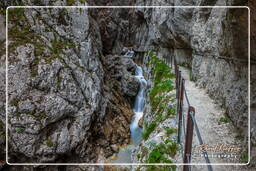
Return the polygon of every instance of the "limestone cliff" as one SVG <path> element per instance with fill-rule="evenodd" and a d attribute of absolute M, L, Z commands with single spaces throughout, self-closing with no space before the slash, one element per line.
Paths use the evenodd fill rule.
<path fill-rule="evenodd" d="M 72 9 L 16 9 L 9 9 L 8 33 L 9 37 L 8 53 L 8 99 L 9 147 L 9 162 L 97 162 L 99 155 L 103 154 L 103 159 L 108 157 L 118 150 L 118 146 L 128 144 L 130 140 L 129 124 L 132 116 L 131 103 L 138 90 L 138 81 L 131 76 L 136 66 L 131 59 L 125 59 L 118 56 L 103 56 L 103 49 L 100 29 L 90 10 Z M 4 81 L 5 69 L 5 60 L 4 50 L 1 50 L 1 72 L 2 86 L 1 100 L 5 99 Z M 5 121 L 4 101 L 1 101 L 1 137 Z M 65 5 L 70 2 L 55 1 L 55 5 Z M 23 0 L 23 4 L 33 5 L 33 2 Z M 42 5 L 54 5 L 46 2 Z M 1 14 L 1 23 L 5 21 Z M 77 5 L 86 4 L 79 1 Z M 3 45 L 5 37 L 1 38 Z M 20 5 L 16 3 L 11 5 Z"/>
<path fill-rule="evenodd" d="M 191 79 L 195 80 L 198 86 L 206 88 L 209 95 L 222 107 L 226 109 L 226 116 L 230 118 L 236 127 L 240 130 L 241 134 L 244 138 L 244 145 L 247 146 L 248 136 L 248 81 L 249 77 L 248 72 L 248 8 L 236 9 L 217 8 L 213 9 L 176 8 L 166 9 L 145 9 L 136 9 L 135 13 L 138 13 L 141 17 L 141 23 L 136 26 L 136 34 L 135 43 L 139 50 L 147 50 L 156 49 L 161 57 L 168 59 L 175 57 L 179 64 L 184 65 L 191 68 Z M 136 1 L 136 5 L 190 5 L 198 5 L 202 6 L 211 5 L 248 5 L 248 1 L 204 1 L 156 1 Z M 251 50 L 251 105 L 251 125 L 252 145 L 255 146 L 255 130 L 254 126 L 255 121 L 254 117 L 255 111 L 255 83 L 255 51 Z M 252 35 L 252 47 L 254 46 L 255 34 L 254 28 L 251 33 Z M 254 8 L 253 1 L 249 5 Z M 253 15 L 251 15 L 254 23 Z"/>
<path fill-rule="evenodd" d="M 98 158 L 97 152 L 106 158 L 118 151 L 118 146 L 128 144 L 130 139 L 129 124 L 132 114 L 131 105 L 138 89 L 138 82 L 131 76 L 134 71 L 136 64 L 129 59 L 124 59 L 119 56 L 124 46 L 134 48 L 142 57 L 147 50 L 155 50 L 160 57 L 168 60 L 172 57 L 176 58 L 178 62 L 191 68 L 191 78 L 197 82 L 198 86 L 206 88 L 210 96 L 226 110 L 226 114 L 241 131 L 246 146 L 248 122 L 248 65 L 246 61 L 248 57 L 247 36 L 247 22 L 248 12 L 246 8 L 238 10 L 232 9 L 209 9 L 175 8 L 165 9 L 140 8 L 136 9 L 94 9 L 90 10 L 72 9 L 50 9 L 10 10 L 8 72 L 9 76 L 8 89 L 8 108 L 10 139 L 10 161 L 65 162 L 100 162 L 105 159 Z M 121 5 L 169 5 L 173 6 L 188 5 L 248 5 L 247 0 L 187 0 L 181 1 L 169 0 L 165 1 L 157 0 L 114 1 L 102 0 L 98 1 L 70 0 L 63 0 L 50 1 L 36 0 L 8 1 L 0 1 L 1 6 L 0 25 L 0 77 L 1 81 L 0 92 L 0 148 L 4 150 L 5 106 L 5 18 L 4 9 L 11 5 Z M 251 36 L 251 127 L 252 149 L 255 153 L 256 138 L 255 129 L 256 92 L 255 63 L 256 58 L 255 45 L 255 30 L 252 26 Z M 255 1 L 250 1 L 252 24 L 255 27 Z M 145 65 L 150 59 L 137 59 Z M 5 151 L 1 150 L 0 156 L 3 160 Z M 69 166 L 66 170 L 71 170 L 76 167 Z M 151 118 L 146 114 L 145 118 Z M 52 167 L 53 171 L 58 167 Z"/>

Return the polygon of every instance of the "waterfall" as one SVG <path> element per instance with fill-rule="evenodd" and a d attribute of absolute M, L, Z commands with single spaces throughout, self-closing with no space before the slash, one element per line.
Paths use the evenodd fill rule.
<path fill-rule="evenodd" d="M 131 163 L 132 161 L 131 157 L 132 153 L 132 152 L 139 143 L 141 142 L 142 138 L 141 136 L 142 132 L 142 128 L 139 127 L 139 121 L 143 116 L 143 112 L 145 104 L 145 90 L 147 85 L 147 81 L 144 79 L 143 75 L 143 71 L 141 67 L 139 66 L 137 66 L 135 73 L 135 77 L 139 80 L 140 83 L 140 87 L 136 97 L 133 109 L 134 115 L 131 122 L 130 127 L 132 143 L 128 146 L 124 148 L 120 149 L 116 160 L 112 161 L 112 163 Z"/>
<path fill-rule="evenodd" d="M 142 130 L 139 126 L 139 121 L 142 117 L 145 104 L 145 91 L 147 84 L 147 83 L 143 76 L 143 71 L 141 67 L 139 66 L 137 66 L 135 73 L 135 77 L 139 80 L 140 84 L 140 87 L 135 100 L 134 107 L 133 106 L 134 115 L 131 123 L 130 126 L 132 142 L 135 145 L 139 144 L 141 140 L 141 136 Z"/>

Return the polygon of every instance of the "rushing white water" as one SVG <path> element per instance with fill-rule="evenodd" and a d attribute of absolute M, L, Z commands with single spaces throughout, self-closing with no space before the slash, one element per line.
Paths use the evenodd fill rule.
<path fill-rule="evenodd" d="M 143 76 L 143 71 L 141 67 L 139 66 L 138 65 L 135 72 L 135 76 L 140 82 L 140 86 L 139 91 L 136 97 L 133 109 L 134 113 L 134 115 L 131 123 L 130 126 L 132 142 L 135 145 L 139 144 L 141 140 L 141 134 L 142 130 L 139 126 L 139 121 L 142 117 L 145 104 L 145 91 L 147 84 L 147 83 Z"/>
<path fill-rule="evenodd" d="M 144 79 L 143 75 L 143 71 L 141 67 L 139 66 L 138 65 L 135 72 L 135 76 L 140 82 L 140 87 L 136 97 L 133 109 L 134 113 L 134 115 L 132 121 L 130 125 L 130 129 L 131 133 L 132 144 L 120 150 L 117 156 L 117 159 L 111 162 L 116 163 L 128 163 L 132 162 L 131 160 L 131 156 L 132 152 L 136 145 L 138 145 L 142 139 L 141 136 L 142 132 L 142 128 L 139 127 L 139 121 L 143 116 L 143 112 L 145 104 L 145 90 L 147 85 L 147 81 Z"/>

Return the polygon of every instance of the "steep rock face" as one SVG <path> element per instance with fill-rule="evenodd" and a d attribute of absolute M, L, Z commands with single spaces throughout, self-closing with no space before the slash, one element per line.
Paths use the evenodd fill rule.
<path fill-rule="evenodd" d="M 133 45 L 132 40 L 132 34 L 131 36 L 132 31 L 131 31 L 133 24 L 131 23 L 133 18 L 131 16 L 131 9 L 122 9 L 114 8 L 112 9 L 95 9 L 91 10 L 91 13 L 94 18 L 97 18 L 97 22 L 99 26 L 101 35 L 102 36 L 103 52 L 104 55 L 109 54 L 120 54 L 122 51 L 123 47 L 129 47 Z M 129 5 L 129 1 L 126 2 L 128 3 L 115 3 L 115 0 L 112 5 Z"/>
<path fill-rule="evenodd" d="M 5 27 L 4 29 L 5 23 L 4 25 L 5 21 L 4 16 L 0 15 L 0 35 L 0 47 L 1 45 L 0 52 L 0 79 L 2 83 L 2 84 L 0 87 L 0 97 L 2 97 L 2 99 L 5 99 L 5 89 L 6 85 L 4 79 L 5 81 L 5 73 L 6 75 L 5 68 L 5 42 Z M 5 102 L 4 100 L 0 100 L 0 152 L 0 160 L 5 160 Z"/>
<path fill-rule="evenodd" d="M 131 103 L 138 90 L 139 83 L 132 75 L 136 66 L 131 59 L 125 59 L 119 56 L 110 56 L 104 57 L 100 30 L 90 11 L 78 9 L 9 9 L 9 57 L 8 76 L 9 82 L 8 86 L 9 101 L 8 105 L 9 135 L 9 153 L 11 162 L 50 162 L 54 161 L 63 162 L 96 162 L 102 150 L 106 158 L 117 152 L 119 146 L 130 143 L 129 124 L 132 116 Z M 1 50 L 1 77 L 4 83 L 5 57 Z M 4 101 L 1 101 L 1 121 L 5 123 Z M 54 5 L 64 5 L 69 2 L 56 1 Z M 3 100 L 6 94 L 4 89 L 1 94 Z M 1 136 L 4 125 L 1 123 Z M 30 2 L 24 1 L 24 4 L 30 5 Z M 52 5 L 45 1 L 45 5 Z M 1 23 L 4 21 L 1 14 Z M 79 5 L 80 1 L 74 3 Z M 0 86 L 4 88 L 4 84 Z"/>
<path fill-rule="evenodd" d="M 193 36 L 191 43 L 194 52 L 192 56 L 193 60 L 192 67 L 192 72 L 194 77 L 197 81 L 198 85 L 206 88 L 209 94 L 224 108 L 226 108 L 227 115 L 234 121 L 235 125 L 243 129 L 245 135 L 247 135 L 248 129 L 248 72 L 248 48 L 246 42 L 248 42 L 248 25 L 247 27 L 248 18 L 247 14 L 248 12 L 246 8 L 237 10 L 237 9 L 230 10 L 224 9 L 213 9 L 208 15 L 208 19 L 205 20 L 207 14 L 201 14 L 200 10 L 195 11 L 195 15 L 196 15 L 192 30 Z M 242 44 L 237 41 L 244 42 Z"/>
<path fill-rule="evenodd" d="M 210 96 L 226 110 L 227 115 L 241 131 L 245 138 L 245 146 L 247 146 L 248 126 L 248 43 L 248 11 L 246 8 L 240 9 L 200 9 L 180 8 L 160 9 L 155 9 L 136 9 L 136 11 L 141 17 L 141 22 L 137 26 L 137 32 L 135 42 L 141 51 L 152 49 L 157 50 L 162 57 L 168 59 L 175 57 L 179 64 L 185 64 L 192 67 L 192 76 L 197 82 L 198 86 L 206 88 Z M 155 0 L 151 1 L 136 1 L 136 5 L 228 5 L 246 5 L 249 3 L 245 0 L 223 1 L 206 1 L 202 0 L 192 1 L 160 1 Z M 253 111 L 256 98 L 252 95 L 251 103 Z M 252 56 L 251 60 L 255 62 L 255 52 L 252 52 Z M 255 64 L 252 64 L 251 68 L 254 72 Z M 255 138 L 254 132 L 252 138 L 254 144 Z M 256 80 L 252 74 L 252 80 Z M 255 92 L 252 85 L 252 93 Z M 255 35 L 253 30 L 252 35 Z M 255 81 L 252 81 L 253 86 Z"/>
<path fill-rule="evenodd" d="M 136 32 L 135 43 L 139 50 L 144 50 L 154 49 L 159 51 L 160 53 L 167 52 L 163 57 L 166 58 L 170 58 L 171 56 L 178 55 L 180 59 L 176 59 L 181 61 L 186 60 L 191 61 L 191 59 L 187 59 L 187 56 L 191 56 L 190 37 L 191 20 L 192 16 L 193 8 L 154 8 L 144 9 L 142 8 L 135 11 L 141 18 L 141 22 L 137 26 Z M 169 5 L 173 6 L 192 5 L 196 4 L 192 1 L 172 1 L 174 0 L 167 1 L 142 1 L 138 0 L 140 1 L 136 1 L 136 5 L 160 5 L 165 6 Z"/>
<path fill-rule="evenodd" d="M 128 145 L 130 142 L 130 131 L 129 124 L 131 120 L 133 113 L 131 110 L 131 106 L 133 99 L 136 95 L 139 87 L 139 83 L 137 79 L 130 74 L 135 71 L 136 65 L 131 59 L 125 58 L 121 56 L 117 56 L 107 55 L 103 60 L 104 72 L 106 73 L 104 79 L 103 87 L 104 91 L 103 96 L 106 102 L 105 116 L 104 120 L 97 120 L 97 124 L 93 130 L 92 138 L 96 140 L 91 142 L 93 142 L 103 149 L 106 158 L 110 157 L 114 152 L 118 152 L 119 146 L 124 145 Z"/>
<path fill-rule="evenodd" d="M 136 23 L 128 24 L 132 28 L 127 29 L 127 20 L 123 23 L 119 24 L 122 12 L 111 13 L 111 10 L 103 10 L 102 14 L 97 15 L 93 14 L 93 18 L 111 16 L 108 22 L 99 29 L 103 38 L 103 52 L 107 54 L 120 52 L 123 45 L 130 46 L 130 39 L 128 44 L 123 43 L 128 41 L 126 37 L 130 34 L 135 45 L 138 50 L 143 51 L 151 49 L 156 49 L 165 58 L 176 57 L 180 63 L 187 63 L 192 66 L 193 75 L 198 81 L 198 85 L 206 87 L 212 96 L 225 106 L 230 105 L 231 107 L 226 110 L 230 112 L 230 116 L 237 125 L 243 127 L 246 123 L 246 106 L 236 105 L 246 102 L 247 84 L 246 80 L 248 77 L 246 64 L 235 62 L 228 62 L 231 60 L 221 60 L 213 58 L 210 54 L 242 58 L 241 56 L 245 56 L 247 47 L 243 44 L 239 43 L 240 37 L 235 36 L 230 33 L 231 37 L 237 38 L 233 40 L 223 37 L 228 31 L 235 29 L 230 26 L 231 14 L 226 10 L 222 10 L 220 13 L 215 10 L 171 9 L 165 9 L 165 13 L 160 13 L 160 9 L 136 9 L 134 15 L 138 19 Z M 100 67 L 99 71 L 104 71 L 103 73 L 95 76 L 96 81 L 98 78 L 100 88 L 94 92 L 114 100 L 108 102 L 103 100 L 98 104 L 103 104 L 101 109 L 105 110 L 108 115 L 102 113 L 98 115 L 97 109 L 90 111 L 91 117 L 96 119 L 90 119 L 88 126 L 93 124 L 95 126 L 84 132 L 90 132 L 96 135 L 107 135 L 98 142 L 100 148 L 101 146 L 100 141 L 106 141 L 108 136 L 111 140 L 111 144 L 119 141 L 112 137 L 115 130 L 109 125 L 114 125 L 120 121 L 129 122 L 130 111 L 124 116 L 118 116 L 118 119 L 105 123 L 103 118 L 108 117 L 109 121 L 117 116 L 120 109 L 116 104 L 126 106 L 122 111 L 129 109 L 129 102 L 131 101 L 128 97 L 128 102 L 118 98 L 119 95 L 124 95 L 126 91 L 121 90 L 111 91 L 118 87 L 123 86 L 119 81 L 104 93 L 105 91 L 103 86 L 104 78 L 111 78 L 111 76 L 106 76 L 109 70 L 104 68 L 110 64 L 100 64 L 104 59 L 99 59 L 100 54 L 96 59 L 96 63 Z M 244 5 L 244 1 L 239 0 L 235 1 L 211 1 L 203 0 L 175 1 L 171 0 L 167 1 L 142 1 L 138 0 L 135 5 L 240 5 Z M 91 3 L 98 5 L 127 5 L 129 2 L 110 2 L 103 0 Z M 255 78 L 251 78 L 252 96 L 252 106 L 255 112 Z M 45 79 L 52 82 L 53 87 L 49 87 L 45 86 L 44 82 L 39 84 L 44 88 L 49 89 L 52 93 L 56 91 L 54 77 Z M 42 5 L 67 5 L 67 1 L 45 1 Z M 54 67 L 50 68 L 53 64 L 61 68 L 63 67 L 60 61 L 54 59 L 52 64 L 47 64 L 49 68 L 55 70 L 55 76 L 57 71 Z M 1 80 L 4 80 L 4 57 L 1 50 Z M 30 57 L 34 47 L 23 45 L 19 48 L 27 49 L 30 54 L 20 54 L 19 56 L 26 55 Z M 21 103 L 21 106 L 28 106 L 30 109 L 22 109 L 23 113 L 33 109 L 33 105 L 27 103 L 28 100 Z M 1 104 L 1 119 L 4 123 L 4 102 L 0 100 Z M 4 81 L 2 81 L 1 88 L 1 96 L 3 100 L 5 95 L 4 86 Z M 252 131 L 252 140 L 254 145 L 256 144 L 255 137 L 255 127 Z M 68 135 L 64 131 L 57 129 L 56 135 Z M 57 118 L 57 123 L 63 123 L 64 127 L 69 127 L 64 124 L 75 123 L 72 121 L 59 122 Z M 245 17 L 237 15 L 244 14 L 239 12 L 233 16 L 243 20 Z M 65 78 L 70 84 L 75 85 L 73 78 Z M 105 151 L 110 155 L 115 147 L 113 146 Z M 135 87 L 128 87 L 132 89 L 125 97 L 133 94 Z M 254 126 L 255 120 L 254 113 L 252 113 L 252 126 Z M 252 66 L 251 76 L 255 76 L 255 70 Z M 118 61 L 123 60 L 117 57 L 109 56 L 109 58 L 117 59 Z M 75 1 L 73 5 L 80 5 L 81 1 Z M 255 40 L 255 32 L 252 31 L 252 40 Z M 40 1 L 31 1 L 31 4 L 36 5 L 35 2 L 43 3 Z M 98 40 L 97 36 L 92 36 L 92 40 Z M 105 124 L 103 128 L 95 123 Z M 76 75 L 84 75 L 80 70 Z M 93 48 L 100 50 L 102 45 Z M 255 58 L 255 51 L 252 51 L 252 57 Z M 95 139 L 89 139 L 88 142 L 95 142 Z M 27 61 L 28 63 L 20 63 L 26 66 L 31 61 Z M 220 32 L 214 32 L 216 26 Z M 214 33 L 214 37 L 209 37 L 210 33 Z M 233 95 L 238 98 L 231 101 Z M 123 135 L 123 129 L 117 135 Z M 70 111 L 76 114 L 75 108 Z M 241 35 L 245 35 L 246 27 Z M 229 91 L 223 93 L 225 87 Z M 121 82 L 127 81 L 120 77 Z M 43 72 L 48 77 L 47 70 Z M 96 21 L 101 24 L 104 20 Z M 62 53 L 68 54 L 67 49 Z M 47 98 L 43 93 L 39 95 Z M 75 59 L 80 61 L 77 56 L 75 55 Z M 97 104 L 96 100 L 90 103 Z M 254 2 L 251 1 L 252 6 L 255 6 Z M 40 23 L 36 25 L 40 29 Z M 126 143 L 126 139 L 120 141 Z M 252 49 L 255 44 L 256 43 L 252 43 Z M 76 151 L 85 150 L 81 148 Z M 234 46 L 237 43 L 240 47 Z M 38 65 L 45 65 L 42 62 Z M 83 17 L 88 17 L 86 13 Z M 107 84 L 112 84 L 110 80 Z M 80 103 L 75 99 L 75 103 Z M 237 113 L 242 114 L 237 117 Z M 123 128 L 128 128 L 124 124 Z M 52 141 L 48 141 L 49 146 Z M 115 72 L 118 69 L 114 67 Z M 68 117 L 73 114 L 67 114 Z M 86 65 L 81 62 L 82 66 Z M 88 25 L 96 25 L 92 23 Z M 122 38 L 125 33 L 127 35 Z M 53 45 L 50 41 L 49 45 Z M 90 131 L 93 129 L 98 131 Z M 213 52 L 211 48 L 215 49 Z M 14 60 L 13 62 L 20 62 Z M 17 129 L 21 131 L 24 129 Z M 92 26 L 91 28 L 97 28 Z M 85 104 L 81 102 L 81 105 Z M 43 136 L 45 140 L 46 136 Z"/>
<path fill-rule="evenodd" d="M 82 157 L 89 153 L 83 145 L 87 143 L 88 139 L 90 126 L 95 117 L 104 117 L 104 113 L 102 93 L 103 68 L 99 58 L 101 54 L 101 40 L 94 37 L 100 37 L 97 31 L 93 32 L 90 30 L 98 30 L 93 21 L 86 10 L 82 11 L 75 9 L 57 9 L 53 10 L 47 9 L 41 9 L 17 10 L 13 9 L 13 13 L 10 9 L 10 21 L 14 23 L 10 27 L 10 34 L 8 75 L 9 83 L 8 91 L 9 97 L 8 118 L 10 125 L 10 135 L 9 139 L 12 149 L 11 151 L 25 155 L 27 158 L 18 157 L 20 161 L 29 161 L 34 160 L 38 162 L 45 162 L 54 161 L 58 155 L 62 155 L 69 152 L 74 149 L 80 149 L 75 152 Z M 25 35 L 26 29 L 30 30 L 30 35 Z M 31 36 L 29 40 L 24 36 Z M 17 23 L 16 19 L 22 18 Z M 21 39 L 25 39 L 23 43 Z"/>

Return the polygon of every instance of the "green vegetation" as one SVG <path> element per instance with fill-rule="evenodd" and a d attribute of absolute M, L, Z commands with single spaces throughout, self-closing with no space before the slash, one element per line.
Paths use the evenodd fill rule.
<path fill-rule="evenodd" d="M 149 156 L 147 160 L 147 163 L 170 163 L 173 162 L 165 157 L 166 150 L 168 150 L 165 145 L 166 144 L 161 143 L 161 144 L 156 146 L 149 154 Z"/>
<path fill-rule="evenodd" d="M 26 129 L 22 127 L 18 127 L 17 129 L 16 127 L 16 132 L 19 133 L 23 133 L 25 130 Z"/>
<path fill-rule="evenodd" d="M 156 122 L 151 122 L 153 123 L 147 124 L 146 123 L 145 128 L 142 134 L 142 138 L 145 140 L 148 139 L 149 135 L 153 132 L 157 125 Z"/>
<path fill-rule="evenodd" d="M 231 121 L 230 118 L 224 117 L 222 117 L 218 120 L 221 122 L 227 123 Z"/>
<path fill-rule="evenodd" d="M 25 10 L 26 9 L 20 8 L 17 8 L 13 9 L 9 9 L 9 22 L 11 23 L 11 27 L 9 29 L 8 36 L 11 43 L 9 44 L 8 48 L 9 52 L 15 53 L 17 46 L 24 45 L 29 43 L 33 45 L 35 49 L 34 54 L 35 52 L 35 56 L 34 60 L 30 63 L 31 76 L 35 78 L 38 74 L 38 66 L 41 60 L 44 59 L 47 64 L 51 64 L 54 60 L 58 58 L 63 63 L 65 67 L 67 67 L 64 61 L 61 57 L 61 53 L 62 54 L 64 49 L 68 49 L 76 47 L 75 43 L 73 43 L 66 39 L 58 35 L 55 31 L 50 28 L 46 28 L 54 32 L 55 36 L 56 39 L 51 41 L 51 47 L 46 46 L 40 35 L 37 34 L 33 31 L 24 14 Z M 14 63 L 20 61 L 16 58 L 9 58 L 9 63 Z M 49 48 L 51 53 L 49 55 L 45 56 L 45 52 L 46 48 Z M 69 0 L 68 3 L 72 3 L 73 2 Z"/>
<path fill-rule="evenodd" d="M 249 161 L 249 157 L 247 151 L 246 153 L 242 153 L 241 155 L 241 159 L 243 163 L 247 163 Z"/>
<path fill-rule="evenodd" d="M 54 143 L 53 143 L 51 138 L 49 137 L 46 141 L 46 145 L 49 147 L 53 147 L 54 145 Z"/>
<path fill-rule="evenodd" d="M 171 143 L 163 144 L 165 143 L 160 143 L 159 145 L 155 145 L 155 146 L 152 151 L 148 154 L 148 157 L 146 161 L 148 163 L 172 163 L 172 162 L 169 158 L 168 160 L 168 156 L 173 156 L 176 154 L 178 147 L 176 143 L 173 143 L 171 140 Z M 176 166 L 174 165 L 172 166 L 147 166 L 147 170 L 151 171 L 156 170 L 161 170 L 165 171 L 170 170 L 176 170 Z"/>
<path fill-rule="evenodd" d="M 67 0 L 66 5 L 68 6 L 72 6 L 75 2 L 75 0 Z"/>
<path fill-rule="evenodd" d="M 174 133 L 177 133 L 177 129 L 175 128 L 165 128 L 165 132 L 167 136 L 169 136 Z"/>
<path fill-rule="evenodd" d="M 150 59 L 149 64 L 152 69 L 153 81 L 153 86 L 149 92 L 149 96 L 152 114 L 154 117 L 154 121 L 145 126 L 142 136 L 144 140 L 147 140 L 149 136 L 154 130 L 159 123 L 174 115 L 176 110 L 172 108 L 168 108 L 168 103 L 175 100 L 175 97 L 172 95 L 167 95 L 167 93 L 173 90 L 174 90 L 173 82 L 171 79 L 175 77 L 175 76 L 172 72 L 170 67 L 163 61 L 157 58 L 153 51 L 149 51 L 147 55 L 149 55 Z"/>
<path fill-rule="evenodd" d="M 150 92 L 150 96 L 149 94 L 151 100 L 153 100 L 153 99 L 156 95 L 161 93 L 168 92 L 174 89 L 173 84 L 172 86 L 173 82 L 170 80 L 166 80 L 162 81 L 160 83 L 160 81 L 156 84 L 154 86 Z"/>
<path fill-rule="evenodd" d="M 152 68 L 153 82 L 153 86 L 149 94 L 150 102 L 152 108 L 152 112 L 154 113 L 158 113 L 163 112 L 163 109 L 166 109 L 167 105 L 167 104 L 171 99 L 171 97 L 169 96 L 165 96 L 162 94 L 167 93 L 174 89 L 173 83 L 170 79 L 174 78 L 175 76 L 171 71 L 170 67 L 163 61 L 157 58 L 151 50 L 148 54 L 151 55 L 150 58 L 150 64 Z M 159 109 L 160 109 L 160 111 L 156 111 Z"/>
<path fill-rule="evenodd" d="M 176 76 L 172 72 L 171 68 L 163 61 L 157 57 L 153 51 L 150 51 L 146 54 L 149 56 L 150 60 L 147 66 L 151 68 L 153 79 L 153 85 L 149 93 L 149 100 L 151 108 L 152 122 L 144 124 L 144 129 L 142 135 L 143 140 L 147 140 L 152 132 L 156 129 L 157 125 L 158 125 L 167 119 L 171 117 L 175 116 L 176 111 L 173 107 L 169 107 L 168 104 L 175 101 L 175 93 L 170 92 L 175 89 L 172 79 Z M 171 158 L 175 156 L 178 149 L 178 145 L 174 139 L 167 138 L 158 144 L 153 141 L 148 142 L 149 148 L 143 147 L 141 149 L 141 155 L 139 155 L 139 158 L 147 163 L 172 163 Z M 145 166 L 146 170 L 149 171 L 159 170 L 160 171 L 172 171 L 176 170 L 176 166 L 174 165 L 172 166 Z M 173 128 L 166 127 L 164 130 L 167 137 L 172 134 L 177 132 L 177 128 Z"/>
<path fill-rule="evenodd" d="M 139 154 L 137 154 L 137 159 L 140 159 L 141 157 L 141 155 Z"/>
<path fill-rule="evenodd" d="M 81 4 L 82 3 L 85 3 L 87 1 L 85 0 L 79 0 Z"/>
<path fill-rule="evenodd" d="M 167 111 L 167 115 L 170 116 L 174 116 L 176 114 L 176 110 L 173 108 L 169 108 Z"/>

